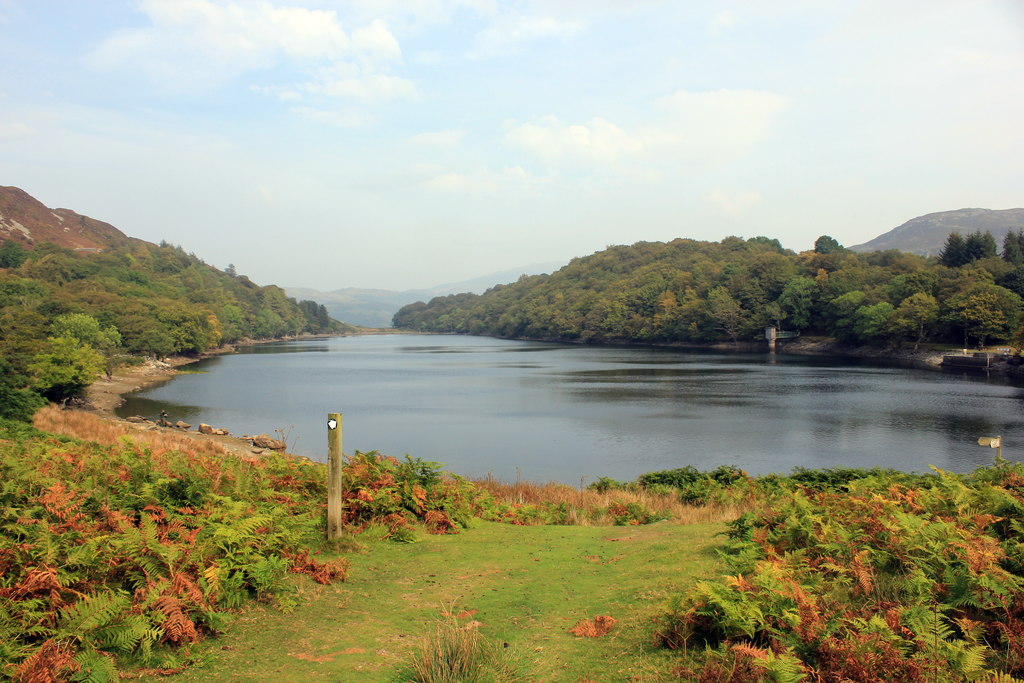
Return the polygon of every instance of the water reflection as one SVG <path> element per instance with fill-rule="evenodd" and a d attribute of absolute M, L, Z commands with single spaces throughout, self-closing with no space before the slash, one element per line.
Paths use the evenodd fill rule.
<path fill-rule="evenodd" d="M 255 355 L 264 354 L 301 353 L 326 353 L 332 350 L 326 343 L 318 342 L 304 344 L 301 346 L 297 346 L 292 342 L 278 342 L 239 347 L 234 352 L 238 354 L 251 354 Z"/>
<path fill-rule="evenodd" d="M 328 412 L 345 412 L 345 450 L 374 450 L 444 462 L 457 473 L 515 478 L 517 469 L 525 478 L 578 483 L 581 476 L 631 479 L 643 472 L 691 464 L 706 469 L 730 463 L 756 473 L 789 472 L 793 467 L 886 466 L 925 472 L 930 464 L 960 472 L 991 462 L 992 454 L 976 445 L 977 436 L 1003 434 L 1005 456 L 1013 458 L 1013 444 L 1024 444 L 1024 427 L 1019 419 L 1023 391 L 1001 380 L 965 379 L 940 373 L 831 358 L 575 346 L 476 338 L 402 335 L 314 340 L 252 347 L 254 351 L 204 361 L 205 375 L 186 375 L 126 403 L 118 413 L 156 415 L 163 408 L 177 419 L 206 422 L 239 433 L 267 433 L 293 425 L 299 453 L 324 459 L 323 416 Z M 510 353 L 530 353 L 529 362 L 512 361 Z"/>

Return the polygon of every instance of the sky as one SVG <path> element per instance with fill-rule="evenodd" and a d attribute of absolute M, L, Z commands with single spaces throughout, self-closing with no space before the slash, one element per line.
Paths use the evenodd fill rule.
<path fill-rule="evenodd" d="M 360 0 L 0 0 L 0 184 L 20 187 L 51 208 L 71 208 L 145 240 L 172 242 L 220 269 L 230 264 L 260 284 L 317 288 L 418 289 L 543 262 L 566 262 L 619 243 L 766 235 L 799 252 L 827 233 L 848 246 L 864 242 L 922 214 L 968 207 L 1002 209 L 1024 205 L 1024 1 L 1012 0 Z"/>

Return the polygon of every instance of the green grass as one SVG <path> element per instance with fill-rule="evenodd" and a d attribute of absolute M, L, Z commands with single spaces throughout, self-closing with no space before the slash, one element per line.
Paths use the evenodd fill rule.
<path fill-rule="evenodd" d="M 669 523 L 623 527 L 523 527 L 480 522 L 474 528 L 455 536 L 427 536 L 416 544 L 370 543 L 366 552 L 348 555 L 352 562 L 349 582 L 333 587 L 302 583 L 300 605 L 288 614 L 270 609 L 250 609 L 237 618 L 224 636 L 204 642 L 193 651 L 204 661 L 173 680 L 180 681 L 260 680 L 373 682 L 394 680 L 401 667 L 425 636 L 434 633 L 445 612 L 465 613 L 460 623 L 476 621 L 483 637 L 507 645 L 535 681 L 616 680 L 660 680 L 673 662 L 673 654 L 652 647 L 649 620 L 663 609 L 665 597 L 720 569 L 714 550 L 721 544 L 721 524 L 680 525 Z M 579 620 L 607 614 L 619 621 L 614 631 L 601 638 L 578 638 L 568 632 Z"/>

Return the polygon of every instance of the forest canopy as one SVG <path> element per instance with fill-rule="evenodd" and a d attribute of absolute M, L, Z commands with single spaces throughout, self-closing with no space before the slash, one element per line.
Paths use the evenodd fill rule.
<path fill-rule="evenodd" d="M 997 340 L 1018 344 L 1024 283 L 1022 232 L 1007 238 L 1000 256 L 990 235 L 953 236 L 948 258 L 928 258 L 895 250 L 855 254 L 825 234 L 816 241 L 814 250 L 795 254 L 768 237 L 728 237 L 719 242 L 678 239 L 668 242 L 641 242 L 628 246 L 613 246 L 592 255 L 575 259 L 555 273 L 521 278 L 515 283 L 494 287 L 481 295 L 457 294 L 405 306 L 393 317 L 395 327 L 411 330 L 492 335 L 503 337 L 596 342 L 624 341 L 653 343 L 738 341 L 760 339 L 766 326 L 809 334 L 830 336 L 850 345 L 919 344 L 926 340 L 982 345 Z"/>
<path fill-rule="evenodd" d="M 137 240 L 100 252 L 73 251 L 48 242 L 28 251 L 10 239 L 0 247 L 0 351 L 4 360 L 0 375 L 0 416 L 23 417 L 44 399 L 60 401 L 77 395 L 103 371 L 109 372 L 128 357 L 197 354 L 231 342 L 309 333 L 338 333 L 344 326 L 328 316 L 325 307 L 312 301 L 295 302 L 277 286 L 258 286 L 244 276 L 220 271 L 179 247 L 164 243 L 159 246 Z"/>

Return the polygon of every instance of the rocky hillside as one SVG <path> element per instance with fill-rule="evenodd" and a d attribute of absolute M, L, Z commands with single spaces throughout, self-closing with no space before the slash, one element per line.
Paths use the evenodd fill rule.
<path fill-rule="evenodd" d="M 132 239 L 110 224 L 81 215 L 68 209 L 50 209 L 24 191 L 16 187 L 0 186 L 0 242 L 11 239 L 28 248 L 47 242 L 52 242 L 62 247 L 78 251 L 99 251 L 130 243 Z"/>
<path fill-rule="evenodd" d="M 864 252 L 881 251 L 893 249 L 927 256 L 939 254 L 949 233 L 958 232 L 965 236 L 976 231 L 991 232 L 999 245 L 1008 231 L 1024 230 L 1024 208 L 997 210 L 974 208 L 956 210 L 933 213 L 915 218 L 865 243 L 850 247 L 853 251 Z"/>

